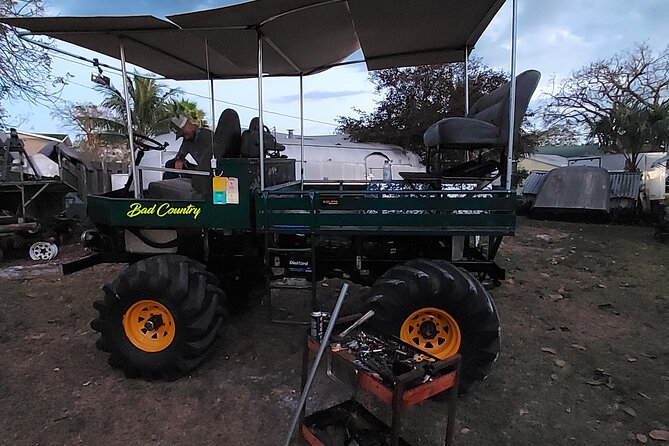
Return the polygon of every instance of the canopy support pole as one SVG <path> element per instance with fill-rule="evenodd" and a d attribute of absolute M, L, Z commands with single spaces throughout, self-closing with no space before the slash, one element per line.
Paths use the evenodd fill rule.
<path fill-rule="evenodd" d="M 512 37 L 511 60 L 510 98 L 509 103 L 509 126 L 508 151 L 505 181 L 506 179 L 506 190 L 511 191 L 511 179 L 513 167 L 513 156 L 515 119 L 516 87 L 516 56 L 517 34 L 517 0 L 513 0 L 512 6 Z"/>
<path fill-rule="evenodd" d="M 301 190 L 304 186 L 304 159 L 305 155 L 304 150 L 304 103 L 303 80 L 303 74 L 300 74 L 300 149 L 301 153 L 300 162 L 300 176 Z"/>
<path fill-rule="evenodd" d="M 465 116 L 467 116 L 469 112 L 469 64 L 468 62 L 469 48 L 465 46 L 464 63 L 464 91 L 465 109 L 464 107 Z"/>
<path fill-rule="evenodd" d="M 263 83 L 263 37 L 259 29 L 257 33 L 258 39 L 258 99 L 259 121 L 259 157 L 260 179 L 260 192 L 264 191 L 265 187 L 264 156 L 265 158 L 264 145 L 264 134 L 263 111 L 263 89 L 262 91 Z"/>
<path fill-rule="evenodd" d="M 208 37 L 205 35 L 205 55 L 206 59 L 207 75 L 209 80 L 211 107 L 211 143 L 212 145 L 210 166 L 215 175 L 216 163 L 216 158 L 214 142 L 214 137 L 216 122 L 215 106 L 214 89 L 214 81 L 211 75 L 209 59 Z"/>
<path fill-rule="evenodd" d="M 119 37 L 119 44 L 120 55 L 124 92 L 124 98 L 126 110 L 128 136 L 131 159 L 131 169 L 134 186 L 134 198 L 139 200 L 141 191 L 143 186 L 140 182 L 136 161 L 134 143 L 134 133 L 132 124 L 132 120 L 128 82 L 128 78 L 126 68 L 126 61 L 123 37 Z"/>

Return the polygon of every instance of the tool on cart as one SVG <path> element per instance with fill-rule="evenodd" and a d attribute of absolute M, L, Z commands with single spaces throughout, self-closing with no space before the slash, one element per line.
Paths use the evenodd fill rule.
<path fill-rule="evenodd" d="M 345 337 L 356 328 L 363 324 L 366 321 L 371 318 L 375 314 L 374 310 L 370 310 L 362 316 L 358 320 L 345 330 L 339 334 L 340 339 Z"/>
<path fill-rule="evenodd" d="M 312 365 L 306 382 L 302 390 L 301 397 L 293 416 L 289 430 L 286 437 L 285 446 L 289 446 L 294 432 L 299 420 L 308 395 L 309 390 L 311 386 L 321 359 L 326 349 L 340 310 L 347 293 L 349 285 L 345 282 L 340 291 L 339 296 L 332 313 L 317 354 Z"/>
<path fill-rule="evenodd" d="M 411 348 L 406 344 L 394 337 L 381 334 L 373 334 L 368 331 L 360 330 L 348 338 L 344 338 L 341 342 L 330 344 L 331 351 L 348 353 L 353 359 L 353 364 L 359 369 L 366 370 L 383 381 L 387 385 L 392 388 L 397 380 L 397 376 L 420 368 L 424 370 L 424 375 L 417 380 L 428 381 L 432 376 L 431 363 L 435 362 L 436 358 Z M 356 327 L 350 327 L 344 332 L 350 332 Z"/>

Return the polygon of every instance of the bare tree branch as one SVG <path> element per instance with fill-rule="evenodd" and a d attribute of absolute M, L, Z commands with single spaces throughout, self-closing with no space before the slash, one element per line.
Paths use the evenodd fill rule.
<path fill-rule="evenodd" d="M 644 43 L 631 50 L 617 54 L 610 58 L 596 61 L 574 72 L 572 76 L 553 88 L 549 102 L 543 112 L 544 125 L 548 128 L 561 125 L 570 127 L 585 137 L 595 137 L 605 150 L 622 153 L 628 161 L 628 169 L 635 170 L 639 152 L 665 149 L 667 138 L 666 112 L 669 98 L 669 46 L 656 54 Z"/>
<path fill-rule="evenodd" d="M 20 38 L 16 29 L 0 23 L 0 101 L 20 99 L 39 104 L 53 105 L 67 80 L 62 77 L 55 77 L 50 74 L 52 60 L 47 51 Z M 41 0 L 0 0 L 0 17 L 30 17 L 44 15 L 44 6 Z M 6 112 L 0 104 L 0 124 L 3 124 Z"/>

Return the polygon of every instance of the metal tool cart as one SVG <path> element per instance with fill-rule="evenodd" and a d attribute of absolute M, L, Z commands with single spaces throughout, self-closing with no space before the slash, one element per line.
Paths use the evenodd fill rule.
<path fill-rule="evenodd" d="M 353 395 L 351 399 L 304 417 L 301 424 L 301 435 L 305 442 L 312 446 L 330 446 L 326 437 L 328 428 L 338 426 L 346 431 L 351 440 L 369 441 L 373 444 L 392 446 L 409 445 L 400 435 L 401 420 L 405 408 L 415 406 L 426 400 L 449 390 L 447 424 L 444 445 L 452 444 L 458 390 L 459 372 L 461 356 L 457 354 L 445 360 L 440 360 L 416 349 L 396 337 L 373 331 L 366 325 L 360 331 L 337 342 L 332 342 L 326 350 L 327 374 L 337 382 L 353 385 Z M 392 407 L 392 419 L 389 425 L 374 415 L 357 400 L 361 390 L 373 396 L 377 400 Z M 309 338 L 303 352 L 302 375 L 302 388 L 304 388 L 311 353 L 316 352 L 320 346 L 317 340 Z M 353 378 L 347 383 L 338 376 L 338 372 Z"/>

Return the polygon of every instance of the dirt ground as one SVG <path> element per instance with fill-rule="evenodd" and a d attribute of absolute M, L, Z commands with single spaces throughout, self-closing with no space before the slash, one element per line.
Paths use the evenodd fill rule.
<path fill-rule="evenodd" d="M 639 443 L 651 430 L 669 428 L 669 247 L 655 243 L 649 228 L 535 221 L 520 218 L 517 237 L 506 239 L 500 250 L 499 263 L 508 270 L 506 283 L 492 291 L 502 322 L 503 351 L 491 376 L 457 405 L 456 445 L 618 445 Z M 95 314 L 91 304 L 101 293 L 100 288 L 122 270 L 121 266 L 100 265 L 64 278 L 55 264 L 34 267 L 26 260 L 0 265 L 0 445 L 280 445 L 299 397 L 299 375 L 304 328 L 267 323 L 266 309 L 258 308 L 229 320 L 214 357 L 190 377 L 172 383 L 129 380 L 107 366 L 106 355 L 94 348 L 95 334 L 88 325 Z M 408 411 L 403 433 L 413 444 L 440 445 L 447 411 L 444 403 L 429 402 Z M 310 410 L 321 408 L 329 400 L 347 398 L 346 390 L 321 377 L 308 404 Z M 319 287 L 329 299 L 336 295 L 340 282 L 331 279 Z M 305 299 L 284 290 L 281 299 Z M 62 256 L 76 257 L 80 253 L 72 246 Z M 354 286 L 350 300 L 365 292 Z M 649 438 L 648 445 L 663 443 Z"/>

